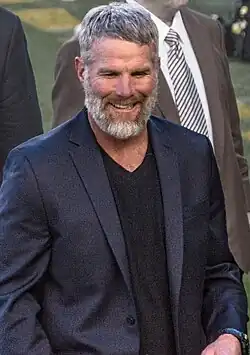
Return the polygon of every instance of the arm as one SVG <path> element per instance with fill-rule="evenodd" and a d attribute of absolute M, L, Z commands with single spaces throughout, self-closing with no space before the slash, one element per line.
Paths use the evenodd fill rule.
<path fill-rule="evenodd" d="M 72 38 L 72 39 L 64 43 L 60 49 L 57 55 L 55 69 L 55 82 L 52 91 L 52 95 L 53 117 L 52 127 L 55 127 L 60 124 L 72 118 L 83 108 L 84 104 L 84 93 L 81 85 L 79 80 L 78 80 L 74 64 L 75 57 L 80 55 L 80 51 L 78 41 L 76 38 Z"/>
<path fill-rule="evenodd" d="M 7 159 L 6 164 L 3 183 L 0 192 L 0 228 L 1 232 L 0 241 L 0 351 L 1 355 L 51 355 L 52 353 L 48 339 L 38 319 L 38 314 L 41 309 L 33 291 L 35 286 L 46 272 L 50 257 L 50 242 L 45 211 L 37 182 L 29 162 L 19 151 L 13 151 Z"/>
<path fill-rule="evenodd" d="M 223 194 L 216 163 L 211 150 L 210 187 L 210 210 L 209 233 L 209 242 L 207 252 L 207 262 L 204 287 L 204 294 L 202 318 L 204 330 L 209 344 L 216 340 L 221 330 L 227 328 L 234 328 L 243 332 L 247 332 L 247 300 L 242 280 L 242 273 L 232 257 L 229 249 L 226 228 L 224 202 Z"/>
<path fill-rule="evenodd" d="M 220 33 L 220 49 L 222 54 L 223 60 L 222 59 L 224 72 L 226 82 L 225 89 L 228 91 L 224 93 L 227 100 L 229 120 L 234 147 L 242 179 L 245 196 L 247 211 L 250 212 L 250 188 L 248 167 L 248 163 L 246 158 L 244 155 L 243 138 L 242 140 L 239 114 L 235 95 L 234 90 L 232 83 L 231 78 L 227 56 L 225 47 L 223 30 L 220 24 L 218 24 Z"/>
<path fill-rule="evenodd" d="M 8 50 L 5 56 L 5 60 L 3 76 L 1 80 L 0 99 L 0 122 L 1 126 L 0 133 L 0 184 L 4 162 L 10 150 L 21 143 L 34 136 L 42 133 L 42 123 L 40 110 L 37 97 L 34 77 L 27 49 L 26 39 L 19 18 L 15 16 L 15 20 L 8 47 Z"/>

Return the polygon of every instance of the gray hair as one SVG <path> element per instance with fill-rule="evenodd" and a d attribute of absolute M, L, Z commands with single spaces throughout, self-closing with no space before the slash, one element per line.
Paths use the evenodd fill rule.
<path fill-rule="evenodd" d="M 158 30 L 149 13 L 145 10 L 137 5 L 124 3 L 113 2 L 108 5 L 99 6 L 92 9 L 86 14 L 81 23 L 78 34 L 80 48 L 80 52 L 86 64 L 90 63 L 92 58 L 91 55 L 91 48 L 94 42 L 101 39 L 106 38 L 120 39 L 142 45 L 148 45 L 153 44 L 155 48 L 152 59 L 157 61 L 158 55 Z"/>

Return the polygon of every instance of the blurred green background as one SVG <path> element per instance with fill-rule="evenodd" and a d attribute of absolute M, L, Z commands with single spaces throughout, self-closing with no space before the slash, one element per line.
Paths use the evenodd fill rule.
<path fill-rule="evenodd" d="M 53 82 L 53 76 L 56 54 L 60 45 L 72 35 L 74 26 L 80 21 L 87 10 L 96 5 L 108 2 L 103 0 L 4 0 L 0 0 L 1 5 L 17 13 L 22 19 L 27 37 L 32 62 L 35 74 L 40 104 L 42 110 L 45 130 L 50 129 L 52 112 L 51 103 L 51 90 Z M 231 73 L 237 97 L 240 112 L 242 129 L 246 156 L 250 163 L 250 64 L 238 62 L 234 60 L 230 64 Z M 230 0 L 190 0 L 190 7 L 208 14 L 217 13 L 228 19 L 232 16 L 234 9 L 234 1 Z M 247 291 L 250 298 L 250 282 L 246 278 L 245 283 Z"/>

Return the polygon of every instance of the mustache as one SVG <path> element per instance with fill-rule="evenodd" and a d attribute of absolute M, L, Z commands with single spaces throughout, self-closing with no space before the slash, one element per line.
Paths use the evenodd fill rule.
<path fill-rule="evenodd" d="M 145 97 L 139 96 L 141 97 L 132 97 L 128 99 L 116 98 L 110 98 L 106 99 L 103 101 L 103 105 L 109 104 L 118 105 L 123 105 L 121 106 L 130 105 L 134 105 L 138 103 L 143 103 L 145 101 Z"/>

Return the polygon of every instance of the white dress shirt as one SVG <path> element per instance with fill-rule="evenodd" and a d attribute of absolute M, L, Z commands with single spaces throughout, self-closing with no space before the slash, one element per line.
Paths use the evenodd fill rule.
<path fill-rule="evenodd" d="M 186 61 L 188 64 L 193 75 L 196 86 L 200 97 L 204 112 L 208 130 L 208 135 L 211 142 L 213 144 L 212 128 L 210 114 L 206 94 L 203 80 L 200 68 L 191 44 L 189 37 L 182 19 L 181 13 L 179 10 L 175 15 L 171 27 L 172 29 L 177 32 L 180 37 L 181 41 L 181 45 L 183 50 Z M 161 69 L 170 89 L 174 102 L 175 100 L 174 89 L 172 83 L 169 73 L 168 68 L 168 56 L 169 46 L 166 42 L 165 39 L 167 35 L 170 28 L 169 26 L 153 14 L 150 12 L 151 17 L 157 27 L 159 34 L 159 55 L 161 62 Z M 127 3 L 137 4 L 138 6 L 142 6 L 134 0 L 127 0 Z"/>

